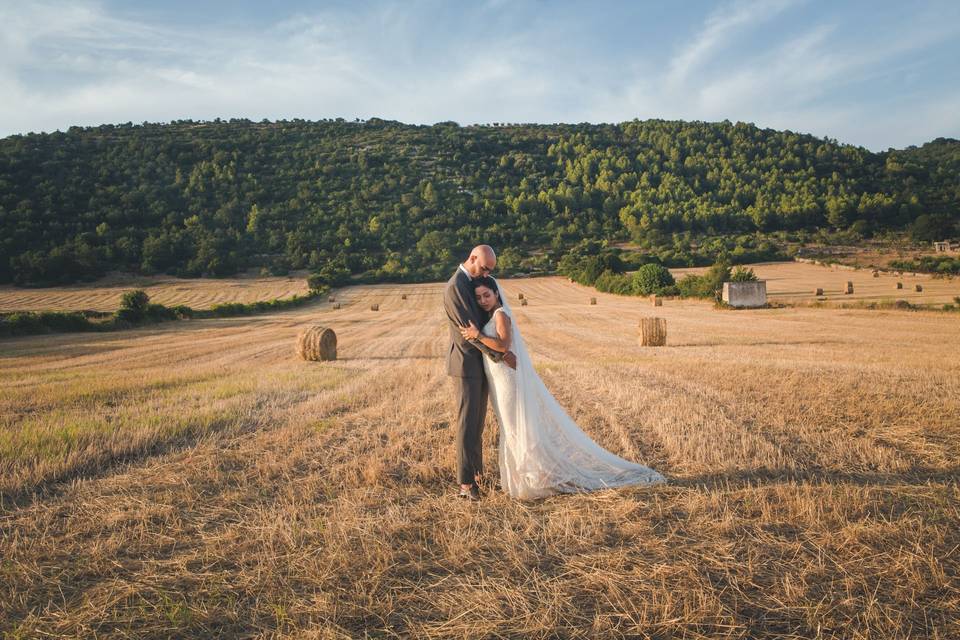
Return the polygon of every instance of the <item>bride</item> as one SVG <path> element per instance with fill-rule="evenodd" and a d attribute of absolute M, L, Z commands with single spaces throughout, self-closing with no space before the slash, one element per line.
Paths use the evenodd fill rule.
<path fill-rule="evenodd" d="M 490 395 L 500 427 L 499 463 L 502 488 L 513 497 L 523 499 L 539 498 L 558 493 L 585 491 L 629 485 L 650 485 L 665 482 L 666 478 L 648 467 L 625 460 L 602 448 L 577 426 L 546 388 L 533 366 L 521 335 L 514 323 L 508 304 L 501 296 L 495 280 L 490 275 L 473 280 L 478 305 L 492 316 L 481 330 L 471 323 L 460 331 L 466 339 L 477 339 L 490 348 L 501 352 L 512 351 L 517 355 L 517 370 L 484 356 L 484 367 L 491 391 Z"/>

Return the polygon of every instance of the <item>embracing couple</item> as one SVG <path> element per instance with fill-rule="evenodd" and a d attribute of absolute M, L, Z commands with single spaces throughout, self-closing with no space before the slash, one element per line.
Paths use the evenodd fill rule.
<path fill-rule="evenodd" d="M 446 285 L 443 301 L 450 326 L 451 343 L 448 355 L 448 373 L 453 379 L 457 403 L 457 463 L 461 497 L 476 500 L 480 498 L 479 484 L 483 471 L 481 439 L 489 396 L 500 427 L 498 459 L 502 489 L 514 498 L 531 499 L 560 493 L 586 491 L 629 485 L 648 485 L 666 482 L 664 476 L 647 467 L 621 458 L 599 446 L 576 425 L 546 388 L 533 366 L 508 302 L 490 274 L 496 266 L 496 255 L 489 245 L 476 246 Z"/>

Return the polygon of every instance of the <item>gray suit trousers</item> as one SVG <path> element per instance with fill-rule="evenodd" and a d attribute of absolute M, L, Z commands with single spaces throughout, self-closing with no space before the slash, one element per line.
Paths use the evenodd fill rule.
<path fill-rule="evenodd" d="M 475 475 L 483 472 L 482 453 L 482 436 L 487 408 L 489 385 L 485 375 L 477 378 L 453 377 L 454 395 L 457 401 L 457 437 L 456 441 L 457 451 L 458 479 L 461 484 L 472 484 L 475 480 Z"/>

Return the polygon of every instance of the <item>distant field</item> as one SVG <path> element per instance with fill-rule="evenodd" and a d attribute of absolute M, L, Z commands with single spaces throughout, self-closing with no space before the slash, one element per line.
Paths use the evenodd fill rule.
<path fill-rule="evenodd" d="M 558 278 L 502 281 L 510 301 L 523 292 L 531 304 L 514 310 L 545 383 L 582 427 L 606 448 L 664 472 L 670 484 L 520 503 L 494 489 L 477 505 L 455 497 L 451 386 L 443 370 L 447 339 L 438 284 L 351 287 L 335 292 L 340 310 L 323 299 L 296 309 L 247 317 L 186 321 L 105 334 L 61 334 L 8 339 L 0 345 L 0 637 L 52 637 L 491 638 L 960 638 L 960 359 L 960 325 L 955 314 L 804 307 L 716 311 L 709 302 L 668 300 L 656 308 L 639 298 L 605 295 Z M 313 322 L 333 327 L 339 337 L 339 361 L 307 364 L 293 354 L 297 332 Z M 802 267 L 799 274 L 821 274 L 797 284 L 786 279 L 792 268 L 773 265 L 757 269 L 785 292 L 820 285 L 832 290 L 851 275 Z M 635 341 L 639 317 L 655 314 L 667 319 L 668 346 L 642 349 Z M 484 441 L 489 476 L 496 478 L 496 422 L 490 414 Z"/>
<path fill-rule="evenodd" d="M 27 289 L 0 285 L 0 312 L 54 310 L 83 310 L 112 311 L 118 307 L 123 292 L 138 288 L 146 290 L 152 301 L 169 306 L 184 304 L 200 310 L 225 302 L 251 302 L 302 295 L 308 292 L 305 273 L 282 277 L 253 277 L 214 279 L 180 279 L 163 276 L 151 277 L 116 276 L 93 283 L 41 289 Z M 795 304 L 807 304 L 818 300 L 814 293 L 817 287 L 825 289 L 822 299 L 828 303 L 861 301 L 906 300 L 912 304 L 941 306 L 960 294 L 960 278 L 937 278 L 923 274 L 897 276 L 891 273 L 881 272 L 877 278 L 872 277 L 870 269 L 852 270 L 790 261 L 750 264 L 760 279 L 766 279 L 769 300 Z M 703 274 L 707 267 L 670 269 L 677 280 L 687 273 Z M 848 280 L 854 282 L 854 295 L 843 295 L 843 288 Z M 915 284 L 922 284 L 923 292 L 915 292 Z M 897 291 L 895 284 L 903 281 L 903 289 Z"/>
<path fill-rule="evenodd" d="M 905 300 L 913 304 L 927 305 L 951 303 L 955 296 L 960 296 L 960 278 L 935 278 L 928 274 L 902 275 L 880 271 L 878 277 L 873 277 L 870 269 L 852 270 L 837 266 L 829 267 L 814 264 L 789 261 L 749 264 L 760 280 L 767 280 L 767 294 L 769 300 L 794 303 L 806 303 L 818 300 L 814 293 L 817 288 L 823 288 L 824 298 L 828 303 L 858 301 Z M 677 281 L 688 273 L 700 274 L 706 271 L 707 267 L 695 268 L 670 269 Z M 848 296 L 843 293 L 847 281 L 853 282 L 854 293 Z M 915 284 L 922 284 L 923 292 L 915 292 Z M 903 282 L 903 289 L 896 290 L 896 282 Z"/>
<path fill-rule="evenodd" d="M 232 302 L 249 303 L 307 293 L 306 272 L 301 274 L 279 277 L 256 277 L 180 279 L 167 276 L 112 276 L 93 283 L 35 289 L 14 287 L 10 285 L 0 286 L 0 311 L 81 310 L 115 311 L 124 292 L 134 289 L 145 289 L 153 302 L 170 306 L 183 304 L 198 309 L 206 309 L 216 304 Z"/>
<path fill-rule="evenodd" d="M 198 309 L 205 309 L 217 304 L 229 302 L 251 302 L 302 295 L 308 292 L 305 273 L 282 277 L 251 277 L 216 279 L 179 279 L 165 276 L 149 277 L 116 276 L 93 283 L 41 289 L 26 289 L 10 286 L 0 286 L 0 312 L 54 310 L 85 310 L 112 311 L 118 308 L 123 292 L 142 287 L 150 295 L 151 301 L 170 306 L 183 304 Z M 911 304 L 936 305 L 953 302 L 953 298 L 960 295 L 960 278 L 936 278 L 923 274 L 897 276 L 883 272 L 875 279 L 869 269 L 853 270 L 790 261 L 750 264 L 760 279 L 766 279 L 769 300 L 800 304 L 812 303 L 819 298 L 813 295 L 817 286 L 824 289 L 823 299 L 826 303 L 907 299 Z M 703 274 L 707 267 L 670 269 L 677 280 L 687 273 Z M 843 295 L 843 288 L 848 280 L 854 282 L 854 295 Z M 894 285 L 899 281 L 904 283 L 903 289 L 897 290 Z M 923 285 L 923 292 L 915 292 L 915 284 Z"/>
<path fill-rule="evenodd" d="M 821 253 L 826 257 L 850 265 L 865 268 L 877 267 L 882 268 L 890 268 L 890 262 L 897 261 L 918 259 L 925 256 L 938 257 L 960 257 L 960 253 L 956 250 L 944 253 L 933 252 L 932 243 L 924 243 L 898 248 L 867 242 L 857 246 L 835 246 L 823 247 Z M 810 246 L 804 249 L 811 250 Z"/>

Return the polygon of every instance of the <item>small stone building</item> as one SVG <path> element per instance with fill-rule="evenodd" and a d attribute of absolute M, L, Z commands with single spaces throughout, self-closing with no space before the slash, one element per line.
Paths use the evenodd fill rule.
<path fill-rule="evenodd" d="M 950 252 L 951 248 L 949 241 L 941 241 L 937 242 L 933 242 L 935 252 L 939 253 L 944 252 Z"/>
<path fill-rule="evenodd" d="M 736 282 L 726 282 L 723 284 L 722 297 L 723 301 L 728 304 L 735 307 L 762 307 L 767 303 L 766 288 L 766 282 L 762 280 L 758 281 Z"/>

